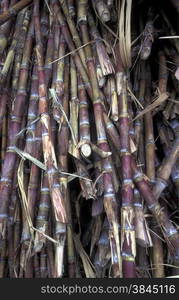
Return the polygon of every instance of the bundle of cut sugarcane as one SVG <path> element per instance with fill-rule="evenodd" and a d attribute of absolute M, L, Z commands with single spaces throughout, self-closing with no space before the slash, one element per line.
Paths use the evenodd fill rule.
<path fill-rule="evenodd" d="M 0 5 L 0 199 L 0 277 L 17 278 L 46 278 L 65 277 L 69 278 L 140 277 L 162 277 L 179 276 L 179 85 L 179 38 L 177 30 L 178 8 L 178 0 L 141 1 L 123 0 L 119 1 L 105 0 L 1 0 Z"/>

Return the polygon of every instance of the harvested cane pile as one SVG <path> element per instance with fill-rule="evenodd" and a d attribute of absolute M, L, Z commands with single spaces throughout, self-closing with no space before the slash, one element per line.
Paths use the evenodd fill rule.
<path fill-rule="evenodd" d="M 123 0 L 119 1 L 107 0 L 43 0 L 0 0 L 0 138 L 1 154 L 0 205 L 0 277 L 36 278 L 41 277 L 126 277 L 167 277 L 179 275 L 179 235 L 178 231 L 179 207 L 179 44 L 177 29 L 179 6 L 178 0 Z"/>

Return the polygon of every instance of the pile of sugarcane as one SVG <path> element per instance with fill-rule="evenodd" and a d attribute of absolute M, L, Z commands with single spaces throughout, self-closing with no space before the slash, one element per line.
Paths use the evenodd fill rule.
<path fill-rule="evenodd" d="M 0 0 L 0 277 L 17 278 L 73 277 L 77 278 L 132 277 L 179 277 L 179 104 L 179 35 L 178 26 L 179 0 L 173 0 L 77 0 Z"/>

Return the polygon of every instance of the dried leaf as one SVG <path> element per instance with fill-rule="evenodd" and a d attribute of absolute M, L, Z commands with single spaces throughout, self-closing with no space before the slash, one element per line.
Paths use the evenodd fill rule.
<path fill-rule="evenodd" d="M 162 103 L 168 99 L 169 95 L 168 93 L 163 93 L 159 95 L 159 96 L 156 100 L 155 99 L 153 103 L 149 105 L 141 112 L 132 120 L 134 121 L 139 118 L 145 114 L 150 111 L 152 111 L 157 107 L 162 104 Z"/>
<path fill-rule="evenodd" d="M 80 240 L 78 236 L 74 234 L 74 237 L 73 235 L 76 250 L 78 253 L 82 261 L 86 277 L 87 278 L 96 278 L 96 272 L 95 268 L 86 252 L 85 251 Z"/>

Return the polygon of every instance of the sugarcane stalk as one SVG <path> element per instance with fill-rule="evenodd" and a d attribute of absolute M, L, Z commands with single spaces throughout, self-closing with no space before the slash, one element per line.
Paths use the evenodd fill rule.
<path fill-rule="evenodd" d="M 15 138 L 17 134 L 21 128 L 21 124 L 24 113 L 25 108 L 26 94 L 29 66 L 29 58 L 32 50 L 33 36 L 32 29 L 33 27 L 31 23 L 26 40 L 23 57 L 22 61 L 21 66 L 19 81 L 19 85 L 16 100 L 15 98 L 14 108 L 12 111 L 9 127 L 9 144 L 5 155 L 1 178 L 0 188 L 1 192 L 0 200 L 1 206 L 0 204 L 1 226 L 1 235 L 4 235 L 3 231 L 5 230 L 6 222 L 8 211 L 8 200 L 11 192 L 12 180 L 14 172 L 14 168 L 16 160 L 16 153 L 14 152 L 14 148 Z"/>
<path fill-rule="evenodd" d="M 32 81 L 30 93 L 29 102 L 28 112 L 27 119 L 27 132 L 26 143 L 24 149 L 27 153 L 34 155 L 35 145 L 37 142 L 37 148 L 38 148 L 37 152 L 39 149 L 39 139 L 40 141 L 39 132 L 40 128 L 35 122 L 36 119 L 38 115 L 38 103 L 39 99 L 38 88 L 39 81 L 38 83 L 37 66 L 35 63 L 33 70 L 32 71 Z M 37 127 L 39 128 L 37 134 Z"/>
<path fill-rule="evenodd" d="M 78 88 L 77 78 L 77 74 L 75 66 L 73 62 L 73 60 L 71 60 L 71 67 L 70 71 L 71 75 L 71 91 L 70 112 L 70 121 L 73 132 L 72 144 L 71 148 L 72 148 L 70 152 L 71 152 L 75 159 L 75 164 L 79 175 L 84 177 L 88 180 L 79 179 L 80 181 L 80 185 L 82 190 L 83 196 L 87 199 L 93 198 L 94 197 L 94 193 L 92 185 L 89 179 L 90 179 L 89 175 L 84 163 L 82 161 L 80 156 L 80 152 L 77 146 L 78 145 L 79 137 L 78 127 L 79 107 L 79 102 L 77 90 Z"/>
<path fill-rule="evenodd" d="M 109 95 L 111 110 L 111 119 L 115 122 L 117 122 L 119 118 L 118 103 L 117 92 L 116 87 L 115 78 L 111 76 L 111 77 L 108 78 L 108 82 L 109 86 L 108 85 L 109 91 Z"/>
<path fill-rule="evenodd" d="M 163 191 L 167 186 L 167 181 L 169 178 L 171 174 L 173 166 L 174 166 L 178 158 L 179 144 L 179 137 L 177 136 L 174 141 L 172 147 L 168 156 L 163 159 L 162 163 L 159 168 L 157 172 L 156 184 L 155 185 L 153 189 L 153 192 L 157 200 L 160 196 Z"/>
<path fill-rule="evenodd" d="M 2 25 L 1 24 L 0 31 L 0 58 L 1 56 L 2 55 L 4 51 L 7 46 L 8 38 L 8 36 L 10 32 L 11 26 L 11 22 L 12 22 L 10 19 L 9 21 Z M 8 7 L 9 2 L 8 4 L 9 1 L 4 1 L 4 5 L 3 6 L 2 11 L 7 11 L 9 6 Z M 15 0 L 11 0 L 11 1 L 10 5 L 14 5 L 17 1 Z"/>
<path fill-rule="evenodd" d="M 135 228 L 136 238 L 136 242 L 139 246 L 147 248 L 152 246 L 152 240 L 150 235 L 149 228 L 148 224 L 145 218 L 144 207 L 143 202 L 141 198 L 141 196 L 138 190 L 138 189 L 135 188 L 134 191 L 134 201 L 135 219 Z"/>
<path fill-rule="evenodd" d="M 5 154 L 6 153 L 7 141 L 7 119 L 5 115 L 4 117 L 2 127 L 1 143 L 1 162 L 3 166 Z"/>
<path fill-rule="evenodd" d="M 47 276 L 47 255 L 45 247 L 44 246 L 40 254 L 40 278 L 46 278 Z"/>
<path fill-rule="evenodd" d="M 49 16 L 49 27 L 50 27 L 48 31 L 48 35 L 47 48 L 45 59 L 45 67 L 44 65 L 45 76 L 47 88 L 47 90 L 50 86 L 52 78 L 52 73 L 53 65 L 51 64 L 53 60 L 53 56 L 55 51 L 54 47 L 55 43 L 55 38 L 54 34 L 55 28 L 55 22 L 56 18 L 55 16 L 55 12 L 53 12 L 53 6 L 51 2 L 49 7 L 50 9 L 51 12 L 52 10 L 52 15 Z"/>
<path fill-rule="evenodd" d="M 159 93 L 167 92 L 168 73 L 167 65 L 166 60 L 166 59 L 165 55 L 163 51 L 159 51 L 159 82 L 158 87 Z M 156 114 L 156 112 L 163 110 L 165 106 L 165 101 L 164 103 L 159 106 L 159 107 L 155 109 L 153 114 Z"/>
<path fill-rule="evenodd" d="M 152 213 L 154 217 L 161 229 L 168 246 L 169 251 L 172 253 L 175 265 L 178 266 L 179 262 L 178 260 L 179 246 L 179 236 L 175 227 L 169 218 L 167 213 L 165 209 L 161 206 L 156 197 L 155 194 L 150 187 L 143 174 L 138 169 L 134 160 L 133 158 L 131 164 L 132 165 L 133 175 L 134 181 L 142 196 L 146 202 L 149 209 Z"/>
<path fill-rule="evenodd" d="M 174 107 L 174 103 L 169 101 L 168 102 L 165 107 L 162 113 L 163 113 L 164 116 L 166 120 L 169 120 L 169 118 L 173 118 L 172 113 Z M 174 91 L 172 91 L 171 96 L 170 95 L 171 99 L 175 99 L 176 95 L 176 92 Z"/>
<path fill-rule="evenodd" d="M 65 17 L 72 36 L 73 36 L 73 40 L 75 44 L 76 48 L 80 48 L 82 45 L 80 38 L 80 37 L 76 28 L 75 24 L 68 11 L 68 7 L 66 1 L 62 0 L 59 0 L 61 8 L 63 11 Z M 83 64 L 84 68 L 86 68 L 85 58 L 84 49 L 82 48 L 80 49 L 79 50 L 79 55 Z"/>
<path fill-rule="evenodd" d="M 17 201 L 15 201 L 15 205 L 14 220 L 14 260 L 13 262 L 14 266 L 14 270 L 15 274 L 17 274 L 19 273 L 19 268 L 20 256 L 19 249 L 20 251 L 20 246 L 21 228 L 21 224 L 20 207 L 20 203 Z M 19 200 L 16 193 L 16 199 Z M 16 278 L 17 275 L 15 275 Z"/>
<path fill-rule="evenodd" d="M 50 117 L 48 111 L 47 92 L 47 88 L 45 82 L 44 64 L 42 44 L 41 34 L 40 30 L 39 11 L 39 0 L 34 0 L 34 10 L 33 14 L 35 31 L 36 41 L 36 52 L 38 69 L 39 83 L 39 108 L 40 118 L 42 130 L 42 142 L 44 159 L 47 171 L 51 198 L 54 213 L 56 222 L 55 229 L 55 235 L 59 242 L 56 246 L 55 256 L 55 260 L 56 264 L 55 273 L 56 277 L 61 277 L 63 272 L 63 255 L 64 247 L 66 236 L 66 226 L 67 218 L 66 209 L 63 196 L 60 190 L 58 178 L 57 168 L 57 164 L 54 147 L 52 139 L 52 133 L 50 125 Z"/>
<path fill-rule="evenodd" d="M 51 62 L 53 61 L 53 57 L 54 49 L 53 50 L 54 42 L 54 32 L 53 34 L 54 26 L 53 29 L 50 28 L 48 37 L 47 48 L 45 62 L 44 68 L 46 81 L 47 88 L 48 88 L 51 82 L 52 76 L 52 66 Z"/>
<path fill-rule="evenodd" d="M 62 105 L 62 101 L 64 92 L 64 70 L 65 68 L 64 59 L 62 59 L 57 62 L 57 69 L 56 86 L 56 91 L 58 99 Z M 59 44 L 59 48 L 58 57 L 61 58 L 65 55 L 66 45 L 65 40 L 63 34 L 61 34 Z"/>
<path fill-rule="evenodd" d="M 54 262 L 54 267 L 53 276 L 56 277 L 61 277 L 63 276 L 64 268 L 64 261 L 66 254 L 64 251 L 65 249 L 65 242 L 67 238 L 67 226 L 64 224 L 57 222 L 59 223 L 56 222 L 54 230 L 54 233 L 55 239 L 59 241 L 59 244 L 55 247 Z M 60 94 L 58 94 L 60 98 L 58 98 L 59 103 L 62 105 L 63 82 L 64 72 L 63 61 L 61 65 L 57 64 L 57 68 L 56 77 L 55 74 L 53 80 L 55 80 L 55 84 L 59 93 Z M 64 194 L 63 185 L 60 181 L 60 177 L 59 179 L 59 186 L 61 194 L 64 200 L 68 222 L 69 222 L 69 216 L 67 208 L 67 204 L 66 195 Z M 59 53 L 63 53 L 65 46 L 63 36 L 61 35 L 59 47 Z M 59 124 L 58 128 L 58 132 L 61 130 L 61 122 L 60 117 L 62 120 L 61 115 L 59 110 L 55 112 L 57 116 L 58 114 L 58 120 L 57 118 Z M 59 85 L 59 79 L 62 79 L 62 85 Z M 53 143 L 55 143 L 55 135 L 53 135 Z M 57 158 L 58 166 L 59 166 L 58 156 Z M 58 133 L 57 134 L 57 142 L 58 140 Z M 62 90 L 59 89 L 62 88 Z"/>
<path fill-rule="evenodd" d="M 120 152 L 121 158 L 122 180 L 122 188 L 121 195 L 122 199 L 121 218 L 121 247 L 123 262 L 123 273 L 125 277 L 136 277 L 135 264 L 135 240 L 134 217 L 134 211 L 132 203 L 133 201 L 133 184 L 132 180 L 131 159 L 130 138 L 129 109 L 128 104 L 126 75 L 125 75 L 121 59 L 118 53 L 116 64 L 116 81 L 117 93 L 119 105 L 119 122 L 120 144 L 121 145 Z"/>
<path fill-rule="evenodd" d="M 97 272 L 99 278 L 103 278 L 104 276 L 107 265 L 109 263 L 110 257 L 110 242 L 108 237 L 109 235 L 109 224 L 106 218 L 105 217 L 102 228 L 99 240 L 98 239 L 97 248 L 98 246 L 94 260 L 94 262 Z"/>
<path fill-rule="evenodd" d="M 50 278 L 51 278 L 55 277 L 54 270 L 54 248 L 51 242 L 48 239 L 47 244 L 47 262 L 48 274 Z M 48 232 L 49 236 L 51 236 L 51 232 L 50 231 Z"/>
<path fill-rule="evenodd" d="M 3 84 L 6 78 L 11 65 L 14 59 L 15 55 L 15 53 L 18 43 L 19 36 L 21 32 L 25 31 L 26 34 L 26 32 L 29 24 L 28 19 L 25 18 L 28 16 L 27 9 L 24 9 L 23 11 L 18 14 L 14 36 L 12 41 L 11 46 L 9 50 L 3 67 L 0 74 L 0 83 Z"/>
<path fill-rule="evenodd" d="M 150 272 L 150 270 L 148 270 L 149 266 L 147 251 L 147 248 L 143 247 L 139 245 L 137 245 L 137 253 L 139 253 L 139 255 L 137 255 L 136 259 L 137 267 L 138 271 L 137 269 L 139 276 L 137 277 L 142 278 L 149 278 L 151 277 Z"/>
<path fill-rule="evenodd" d="M 33 164 L 31 165 L 30 174 L 28 188 L 27 195 L 27 199 L 29 208 L 29 212 L 31 216 L 32 222 L 34 222 L 35 214 L 34 216 L 34 211 L 36 206 L 38 202 L 39 197 L 39 193 L 40 177 L 40 168 L 37 166 Z M 36 128 L 34 143 L 36 145 L 33 145 L 35 149 L 34 150 L 31 154 L 33 155 L 33 157 L 40 160 L 42 151 L 41 150 L 41 130 L 40 126 L 37 126 L 37 130 Z"/>
<path fill-rule="evenodd" d="M 41 34 L 42 38 L 42 42 L 44 46 L 46 46 L 47 38 L 48 40 L 49 26 L 49 16 L 46 4 L 47 3 L 43 2 L 42 11 L 40 17 Z"/>
<path fill-rule="evenodd" d="M 116 249 L 115 257 L 113 257 L 114 253 L 113 248 L 111 243 L 111 254 L 114 259 L 113 260 L 114 264 L 113 265 L 114 277 L 122 276 L 121 269 L 121 257 L 119 243 L 119 232 L 118 213 L 117 215 L 118 208 L 114 190 L 112 171 L 111 161 L 110 157 L 102 159 L 102 167 L 104 171 L 103 177 L 104 189 L 104 198 L 103 198 L 105 210 L 108 218 L 109 226 L 112 231 L 110 238 L 115 242 L 115 251 Z M 93 106 L 94 114 L 97 136 L 97 143 L 99 148 L 104 151 L 109 152 L 109 147 L 104 126 L 103 115 L 104 108 L 101 100 L 95 68 L 94 61 L 92 55 L 91 46 L 87 45 L 85 48 L 86 61 L 93 92 Z M 89 36 L 88 32 L 87 21 L 83 20 L 83 22 L 80 22 L 80 26 L 82 34 L 82 39 L 84 44 L 89 43 Z M 87 1 L 85 6 L 83 6 L 85 15 L 87 18 Z M 118 267 L 115 265 L 118 264 Z"/>
<path fill-rule="evenodd" d="M 92 92 L 91 87 L 88 76 L 81 60 L 79 56 L 76 52 L 75 50 L 75 46 L 73 42 L 72 38 L 67 25 L 65 21 L 64 17 L 61 12 L 58 6 L 55 6 L 57 11 L 58 11 L 58 20 L 61 26 L 62 32 L 69 49 L 72 53 L 70 54 L 72 55 L 76 66 L 78 70 L 85 85 L 85 87 L 91 99 L 92 99 Z"/>
<path fill-rule="evenodd" d="M 9 277 L 12 278 L 14 277 L 14 269 L 13 271 L 14 265 L 14 257 L 13 240 L 14 236 L 13 235 L 14 232 L 12 224 L 9 224 L 8 229 L 8 256 L 9 272 Z"/>
<path fill-rule="evenodd" d="M 154 220 L 154 222 L 152 225 L 152 230 L 154 230 L 155 234 L 153 234 L 152 235 L 153 246 L 152 251 L 152 255 L 154 268 L 153 273 L 154 278 L 165 278 L 164 261 L 163 244 L 159 237 L 155 235 L 160 235 L 160 231 L 158 230 L 156 222 Z"/>
<path fill-rule="evenodd" d="M 114 54 L 113 50 L 113 46 L 115 46 L 116 42 L 114 38 L 115 34 L 115 33 L 110 30 L 108 25 L 106 26 L 102 25 L 105 23 L 100 22 L 99 27 L 101 34 L 102 38 L 103 38 L 106 48 L 106 50 L 108 54 L 112 61 L 113 61 L 113 56 Z M 116 17 L 118 16 L 115 16 L 116 12 L 116 10 L 115 8 L 110 10 L 111 18 L 114 21 L 112 22 L 116 22 Z M 106 40 L 107 42 L 106 44 L 105 42 Z"/>
<path fill-rule="evenodd" d="M 40 198 L 39 203 L 38 212 L 36 220 L 36 228 L 46 234 L 48 233 L 48 221 L 49 217 L 50 201 L 50 193 L 49 189 L 48 182 L 47 174 L 43 173 L 42 178 L 42 183 L 40 191 Z M 37 232 L 36 231 L 34 242 L 34 251 L 36 252 L 40 252 L 46 241 L 45 237 L 43 237 Z"/>
<path fill-rule="evenodd" d="M 30 271 L 30 263 L 31 249 L 32 235 L 32 231 L 30 230 L 29 221 L 26 214 L 26 211 L 24 203 L 24 199 L 23 199 L 21 204 L 22 214 L 22 228 L 21 239 L 20 258 L 19 277 L 22 278 L 26 276 L 28 276 L 28 272 Z M 29 177 L 27 172 L 25 168 L 24 169 L 24 164 L 22 160 L 21 160 L 18 167 L 18 172 L 17 177 L 19 186 L 20 186 L 19 181 L 20 175 L 24 186 L 24 194 L 27 195 L 28 185 L 28 181 Z"/>
<path fill-rule="evenodd" d="M 162 93 L 167 91 L 167 87 L 168 73 L 166 62 L 166 58 L 164 53 L 163 51 L 159 51 L 159 80 L 159 89 L 160 93 Z"/>
<path fill-rule="evenodd" d="M 32 1 L 33 0 L 22 0 L 13 5 L 6 11 L 1 14 L 0 15 L 0 25 L 4 24 L 7 21 L 12 17 L 16 16 L 17 13 L 24 8 L 29 5 Z"/>
<path fill-rule="evenodd" d="M 62 105 L 62 102 L 64 90 L 64 79 L 63 81 L 64 75 L 64 70 L 65 66 L 64 65 L 64 59 L 62 59 L 56 63 L 56 75 L 54 79 L 54 85 L 56 92 L 57 97 L 57 101 L 55 102 L 53 102 L 53 115 L 54 119 L 59 123 L 59 127 L 62 121 L 62 114 L 60 109 L 60 105 Z M 57 52 L 58 52 L 58 55 L 56 55 L 60 58 L 64 56 L 66 47 L 64 38 L 62 33 L 61 32 L 58 48 L 59 48 Z M 54 67 L 55 69 L 55 66 Z"/>
<path fill-rule="evenodd" d="M 144 105 L 144 100 L 146 84 L 146 75 L 145 64 L 143 61 L 140 66 L 141 70 L 140 69 L 139 88 L 139 100 L 142 105 L 143 107 Z M 139 149 L 140 149 L 139 145 L 140 143 L 140 139 L 141 139 L 143 135 L 142 136 L 143 130 L 143 117 L 136 119 L 135 122 L 135 140 L 136 148 Z"/>
<path fill-rule="evenodd" d="M 78 121 L 79 105 L 79 101 L 77 93 L 77 75 L 76 68 L 73 62 L 73 59 L 71 59 L 70 64 L 70 70 L 71 88 L 71 92 L 70 111 L 70 121 L 73 132 L 73 138 L 72 142 L 73 146 L 71 147 L 73 148 L 72 152 L 75 158 L 76 155 L 79 157 L 79 152 L 78 154 L 75 154 L 76 150 L 78 153 L 78 150 L 76 149 L 78 142 Z"/>
<path fill-rule="evenodd" d="M 172 145 L 169 134 L 165 125 L 159 123 L 158 125 L 158 129 L 160 137 L 160 140 L 162 144 L 166 158 L 170 153 L 171 147 Z M 177 197 L 177 199 L 179 194 L 178 179 L 178 159 L 177 159 L 175 164 L 174 164 L 173 168 L 171 172 L 171 176 L 174 183 L 176 187 L 176 191 Z M 175 118 L 170 124 L 175 133 L 175 137 L 178 133 L 178 122 Z"/>
<path fill-rule="evenodd" d="M 68 8 L 70 16 L 73 18 L 74 18 L 76 14 L 75 9 L 75 5 L 74 0 L 67 0 L 68 4 Z"/>
<path fill-rule="evenodd" d="M 55 277 L 62 277 L 64 270 L 63 266 L 64 256 L 64 251 L 65 243 L 67 235 L 67 229 L 65 225 L 58 222 L 56 222 L 54 226 L 54 238 L 60 242 L 55 247 L 54 259 L 52 272 L 52 276 Z M 55 102 L 56 108 L 54 105 L 53 111 L 53 115 L 55 119 L 58 123 L 58 130 L 62 129 L 61 128 L 61 124 L 62 120 L 61 112 L 58 105 L 62 105 L 62 102 L 64 90 L 63 78 L 64 74 L 64 63 L 63 61 L 59 63 L 55 63 L 53 70 L 53 76 L 52 87 L 54 86 L 58 91 L 58 98 L 56 97 L 58 99 L 55 99 L 56 103 Z M 60 54 L 60 56 L 63 55 L 65 49 L 65 45 L 62 33 L 61 32 L 60 39 L 57 35 L 57 40 L 55 37 L 55 47 L 54 56 Z M 59 186 L 62 197 L 65 204 L 65 207 L 67 210 L 66 199 L 60 186 L 60 180 L 57 181 L 59 182 L 55 184 Z M 47 244 L 49 256 L 49 263 L 52 267 L 52 254 L 48 244 Z M 58 34 L 60 29 L 58 23 L 56 23 L 57 29 Z M 55 143 L 55 135 L 53 135 L 53 143 Z M 69 216 L 66 210 L 66 214 L 69 221 Z M 53 118 L 52 122 L 53 120 L 54 125 L 56 125 L 56 123 Z M 57 136 L 57 140 L 58 142 L 58 138 Z M 59 167 L 59 162 L 58 165 Z"/>
<path fill-rule="evenodd" d="M 20 73 L 21 62 L 23 54 L 23 50 L 25 43 L 26 35 L 30 18 L 31 17 L 30 12 L 27 12 L 26 16 L 25 16 L 22 28 L 20 37 L 17 44 L 16 50 L 16 54 L 14 59 L 13 74 L 13 80 L 12 84 L 13 92 L 13 96 L 15 96 L 17 92 L 18 86 L 19 73 Z"/>
<path fill-rule="evenodd" d="M 76 269 L 75 254 L 73 237 L 72 224 L 71 208 L 70 197 L 68 189 L 68 185 L 67 176 L 65 175 L 61 175 L 60 178 L 60 184 L 62 193 L 66 203 L 68 218 L 69 222 L 67 225 L 67 252 L 68 270 L 68 274 L 70 278 L 74 277 L 76 272 L 75 269 Z M 68 172 L 68 159 L 69 137 L 69 130 L 68 125 L 65 119 L 63 119 L 62 122 L 61 126 L 59 126 L 58 138 L 59 150 L 58 162 L 59 166 L 60 169 L 65 172 Z M 66 67 L 64 71 L 64 87 L 62 103 L 64 111 L 68 118 L 69 114 L 69 92 L 70 74 L 69 61 L 65 60 L 64 64 L 65 62 Z M 64 141 L 62 146 L 61 142 L 62 141 L 62 139 Z"/>
<path fill-rule="evenodd" d="M 102 71 L 104 76 L 114 73 L 114 68 L 110 59 L 107 53 L 106 48 L 98 31 L 95 25 L 94 19 L 90 13 L 88 13 L 88 21 L 90 29 L 90 32 L 92 36 L 96 43 L 95 42 L 98 57 L 101 67 Z"/>
<path fill-rule="evenodd" d="M 152 115 L 150 111 L 144 115 L 145 130 L 146 158 L 146 174 L 152 184 L 156 183 L 155 182 L 155 145 L 153 128 L 153 124 Z M 155 267 L 154 269 L 154 273 L 153 273 L 155 278 L 162 278 L 165 276 L 163 262 L 164 264 L 162 241 L 154 234 L 152 235 L 153 245 L 152 253 L 153 255 L 153 263 Z M 149 105 L 150 104 L 151 94 L 151 75 L 150 70 L 148 65 L 147 77 L 148 79 L 146 85 L 145 103 Z M 157 225 L 155 221 L 153 221 L 152 228 L 156 233 L 156 234 L 160 235 L 160 231 L 158 230 Z"/>
<path fill-rule="evenodd" d="M 145 142 L 146 162 L 146 174 L 151 182 L 151 183 L 155 183 L 155 144 L 154 139 L 153 124 L 152 115 L 150 111 L 144 115 L 145 135 Z M 149 66 L 147 66 L 148 68 L 147 77 L 148 79 L 146 83 L 145 103 L 146 106 L 150 104 L 151 100 L 151 76 Z"/>
<path fill-rule="evenodd" d="M 16 235 L 14 235 L 15 224 L 16 212 L 17 200 L 18 202 L 17 193 L 17 175 L 15 172 L 13 180 L 12 192 L 9 207 L 8 226 L 8 260 L 10 277 L 12 278 L 15 277 L 15 272 L 14 274 L 15 266 L 16 253 L 15 244 L 15 239 Z M 19 162 L 19 158 L 16 162 L 16 167 L 17 169 Z"/>
<path fill-rule="evenodd" d="M 73 238 L 73 232 L 70 224 L 68 227 L 67 225 L 67 245 L 68 249 L 67 247 L 68 255 L 68 272 L 69 278 L 74 278 L 76 274 L 76 263 L 75 252 Z"/>
<path fill-rule="evenodd" d="M 5 116 L 7 111 L 7 105 L 9 101 L 9 95 L 8 90 L 9 84 L 6 84 L 8 85 L 3 88 L 3 92 L 1 96 L 0 114 L 0 130 L 2 130 L 3 125 L 5 118 L 6 120 Z"/>
<path fill-rule="evenodd" d="M 119 126 L 121 149 L 120 151 L 121 155 L 122 180 L 122 201 L 121 218 L 122 234 L 121 241 L 122 245 L 123 269 L 123 273 L 125 277 L 135 277 L 135 243 L 134 217 L 134 212 L 132 204 L 133 200 L 133 185 L 132 181 L 131 158 L 130 150 L 129 133 L 129 118 L 127 102 L 126 85 L 126 79 L 123 74 L 123 79 L 121 95 L 120 93 L 119 97 L 120 105 L 119 122 Z"/>
<path fill-rule="evenodd" d="M 43 52 L 41 38 L 39 16 L 39 0 L 34 0 L 34 22 L 36 42 L 36 51 L 38 71 L 39 83 L 39 108 L 40 118 L 42 129 L 42 140 L 44 160 L 47 168 L 48 177 L 49 181 L 49 185 L 55 216 L 56 221 L 64 223 L 66 222 L 66 214 L 62 196 L 57 183 L 57 187 L 54 187 L 57 181 L 57 166 L 54 149 L 51 139 L 52 134 L 50 124 L 50 119 L 48 111 L 47 95 L 47 91 L 45 81 L 44 71 Z"/>
<path fill-rule="evenodd" d="M 39 259 L 38 254 L 35 254 L 34 257 L 33 265 L 34 267 L 35 278 L 40 278 L 40 263 Z"/>
<path fill-rule="evenodd" d="M 129 126 L 129 139 L 130 149 L 132 154 L 136 153 L 137 147 L 136 149 L 135 140 L 135 133 L 134 126 L 132 121 L 134 117 L 133 107 L 132 106 L 133 102 L 132 98 L 128 95 L 128 105 L 129 121 L 130 125 Z M 131 83 L 128 84 L 131 85 Z"/>
<path fill-rule="evenodd" d="M 139 170 L 133 157 L 132 157 L 131 161 L 131 165 L 133 172 L 133 178 L 137 188 L 140 192 L 141 195 L 145 201 L 149 209 L 152 213 L 155 219 L 161 228 L 166 241 L 170 251 L 175 254 L 174 255 L 174 259 L 177 267 L 178 263 L 178 239 L 179 239 L 177 231 L 175 227 L 171 221 L 170 220 L 166 211 L 162 208 L 154 194 L 146 179 L 145 175 Z M 121 146 L 119 136 L 114 126 L 112 126 L 109 122 L 106 126 L 107 129 L 110 137 L 118 152 Z"/>
<path fill-rule="evenodd" d="M 34 123 L 34 121 L 37 117 L 38 113 L 38 102 L 39 98 L 38 91 L 38 85 L 37 66 L 35 63 L 32 73 L 32 81 L 30 94 L 27 121 L 27 134 L 26 143 L 24 148 L 24 152 L 26 152 L 31 155 L 36 159 L 40 160 L 41 156 L 41 129 L 40 124 Z M 35 208 L 38 202 L 39 195 L 38 191 L 40 182 L 39 183 L 40 175 L 40 171 L 39 167 L 34 164 L 30 164 L 29 177 L 26 190 L 28 210 L 32 223 L 34 223 L 35 215 Z M 21 266 L 20 274 L 23 274 L 23 268 L 24 270 L 24 276 L 29 277 L 32 271 L 32 264 L 31 255 L 32 247 L 31 245 L 33 237 L 29 226 L 29 222 L 24 210 L 23 219 L 23 225 L 21 241 L 22 247 L 23 249 L 21 258 L 23 262 Z"/>
<path fill-rule="evenodd" d="M 169 155 L 169 151 L 171 147 L 171 141 L 168 130 L 167 131 L 167 127 L 166 125 L 161 123 L 162 122 L 158 122 L 158 130 L 160 138 L 160 139 L 163 149 L 165 156 L 168 156 Z"/>
<path fill-rule="evenodd" d="M 101 215 L 104 211 L 103 200 L 103 195 L 104 189 L 103 182 L 102 169 L 102 165 L 101 161 L 97 161 L 94 163 L 95 171 L 94 171 L 96 182 L 95 180 L 96 197 L 97 198 L 93 199 L 92 207 L 92 211 L 91 213 L 94 218 Z M 95 155 L 96 157 L 96 154 Z"/>
<path fill-rule="evenodd" d="M 146 221 L 145 220 L 142 204 L 138 190 L 135 189 L 134 197 L 135 217 L 135 226 L 137 243 L 138 243 L 143 246 L 146 245 L 152 246 L 152 242 Z M 114 126 L 110 120 L 109 120 L 105 114 L 104 115 L 105 121 L 107 130 L 110 137 L 118 152 L 121 146 L 120 143 L 120 139 L 115 127 Z M 160 261 L 158 259 L 158 264 L 160 265 Z M 164 261 L 161 261 L 161 265 L 163 262 Z M 162 269 L 162 266 L 159 268 Z"/>
<path fill-rule="evenodd" d="M 103 74 L 103 72 L 98 58 L 97 53 L 95 46 L 93 46 L 93 55 L 95 59 L 96 72 L 98 81 L 98 84 L 100 88 L 104 87 L 105 89 L 106 78 Z"/>
<path fill-rule="evenodd" d="M 94 248 L 96 245 L 99 239 L 102 227 L 102 216 L 100 215 L 95 216 L 92 220 L 91 231 L 92 232 L 94 233 L 91 240 L 90 251 L 90 256 L 92 256 Z"/>
<path fill-rule="evenodd" d="M 59 51 L 62 51 L 60 52 L 64 51 L 64 47 L 60 47 L 62 49 L 60 50 L 59 48 L 60 39 L 62 39 L 62 33 L 60 29 L 60 25 L 57 19 L 57 13 L 55 5 L 52 6 L 53 10 L 53 17 L 54 15 L 53 22 L 53 33 L 54 43 L 53 56 L 52 73 L 52 81 L 51 86 L 52 88 L 56 88 L 57 73 L 57 69 L 58 63 L 56 60 L 59 56 Z M 63 75 L 63 68 L 62 71 L 60 74 L 62 73 Z M 54 106 L 54 111 L 56 110 Z"/>
<path fill-rule="evenodd" d="M 89 144 L 91 140 L 90 133 L 89 112 L 88 111 L 88 101 L 86 93 L 85 88 L 79 75 L 78 77 L 78 88 L 79 108 L 79 138 L 80 142 L 82 145 L 80 149 L 81 150 L 81 154 L 85 157 L 89 157 L 91 154 L 91 148 L 90 144 Z"/>
<path fill-rule="evenodd" d="M 33 261 L 32 256 L 27 263 L 26 269 L 24 273 L 24 278 L 32 278 L 33 276 Z"/>
<path fill-rule="evenodd" d="M 77 75 L 76 68 L 74 64 L 72 58 L 71 60 L 70 66 L 71 84 L 71 92 L 70 111 L 70 122 L 72 126 L 73 132 L 73 144 L 74 150 L 71 151 L 75 153 L 75 152 L 78 141 L 78 121 L 79 105 L 79 101 L 77 95 Z M 73 155 L 75 156 L 75 154 Z"/>
<path fill-rule="evenodd" d="M 7 242 L 4 238 L 4 240 L 2 240 L 0 250 L 0 259 L 1 257 L 0 262 L 0 278 L 3 278 L 5 273 L 6 262 L 7 248 Z"/>

